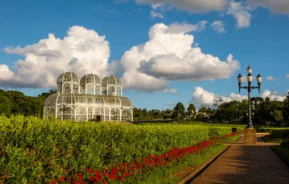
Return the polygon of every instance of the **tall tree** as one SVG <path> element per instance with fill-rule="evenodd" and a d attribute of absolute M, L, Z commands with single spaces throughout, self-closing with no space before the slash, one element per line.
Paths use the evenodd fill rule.
<path fill-rule="evenodd" d="M 222 97 L 217 97 L 213 105 L 213 106 L 217 108 L 217 111 L 219 122 L 222 122 L 222 106 L 221 106 L 223 102 L 224 101 Z"/>
<path fill-rule="evenodd" d="M 178 102 L 174 108 L 173 111 L 172 115 L 172 119 L 176 119 L 180 120 L 184 118 L 185 114 L 185 110 L 184 105 L 180 102 Z"/>
<path fill-rule="evenodd" d="M 194 105 L 195 104 L 189 104 L 188 108 L 187 106 L 187 111 L 189 115 L 189 116 L 194 118 L 196 114 L 196 109 Z"/>

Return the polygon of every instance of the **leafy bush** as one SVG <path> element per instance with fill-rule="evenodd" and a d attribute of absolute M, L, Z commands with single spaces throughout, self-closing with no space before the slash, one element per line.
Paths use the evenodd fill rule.
<path fill-rule="evenodd" d="M 289 129 L 273 129 L 272 131 L 271 129 L 271 134 L 273 138 L 278 138 L 282 139 L 289 138 Z"/>

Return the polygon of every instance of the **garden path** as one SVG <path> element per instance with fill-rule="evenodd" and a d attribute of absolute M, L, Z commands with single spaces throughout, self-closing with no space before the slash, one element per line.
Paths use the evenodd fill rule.
<path fill-rule="evenodd" d="M 276 143 L 265 143 L 259 138 L 257 138 L 257 145 L 245 145 L 243 135 L 236 143 L 228 144 L 230 147 L 222 154 L 210 165 L 198 176 L 193 179 L 189 184 L 204 184 L 208 183 L 217 184 L 223 183 L 234 184 L 289 184 L 289 167 L 282 161 L 278 155 L 271 150 L 270 146 L 276 145 Z"/>

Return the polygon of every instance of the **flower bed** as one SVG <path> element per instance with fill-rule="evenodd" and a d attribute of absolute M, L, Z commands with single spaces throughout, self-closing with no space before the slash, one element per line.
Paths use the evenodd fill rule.
<path fill-rule="evenodd" d="M 153 169 L 166 166 L 175 161 L 180 161 L 184 157 L 188 155 L 192 155 L 198 153 L 207 148 L 213 146 L 220 143 L 222 139 L 226 139 L 234 137 L 237 135 L 237 132 L 232 132 L 231 134 L 227 134 L 219 137 L 219 139 L 206 140 L 199 143 L 195 145 L 181 148 L 175 148 L 171 150 L 160 155 L 155 155 L 157 156 L 150 155 L 147 157 L 141 159 L 137 159 L 134 162 L 118 164 L 111 168 L 104 168 L 100 170 L 95 170 L 88 168 L 83 168 L 82 172 L 76 173 L 71 177 L 63 177 L 63 176 L 58 179 L 52 180 L 46 184 L 69 183 L 77 184 L 90 183 L 112 183 L 125 182 L 129 178 L 138 175 L 143 175 L 151 172 Z"/>
<path fill-rule="evenodd" d="M 167 152 L 157 156 L 150 155 L 147 157 L 140 159 L 138 159 L 134 162 L 117 165 L 111 168 L 103 168 L 102 170 L 82 169 L 84 171 L 81 173 L 76 173 L 71 177 L 61 177 L 56 180 L 49 181 L 48 184 L 54 184 L 63 182 L 67 183 L 67 182 L 75 184 L 90 183 L 96 182 L 99 183 L 109 183 L 112 181 L 124 181 L 128 178 L 134 175 L 139 174 L 144 174 L 148 173 L 153 169 L 157 167 L 167 166 L 166 165 L 173 161 L 179 160 L 183 157 L 189 154 L 194 154 L 203 150 L 210 146 L 220 142 L 219 138 L 214 140 L 209 140 L 203 141 L 195 145 L 187 147 L 181 148 L 175 148 Z"/>

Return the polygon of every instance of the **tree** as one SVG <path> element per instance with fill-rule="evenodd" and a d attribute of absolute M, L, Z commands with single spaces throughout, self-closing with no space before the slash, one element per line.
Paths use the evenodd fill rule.
<path fill-rule="evenodd" d="M 185 114 L 185 110 L 184 105 L 180 102 L 178 102 L 174 108 L 173 111 L 172 115 L 172 119 L 177 119 L 179 120 L 184 118 Z"/>
<path fill-rule="evenodd" d="M 275 110 L 270 113 L 273 118 L 273 119 L 278 125 L 282 125 L 284 119 L 283 118 L 282 111 L 278 110 Z"/>
<path fill-rule="evenodd" d="M 222 107 L 221 106 L 223 102 L 224 101 L 222 97 L 217 97 L 214 104 L 212 105 L 218 109 L 217 112 L 217 113 L 219 117 L 219 122 L 222 122 Z"/>
<path fill-rule="evenodd" d="M 284 106 L 282 111 L 283 113 L 284 118 L 286 121 L 288 125 L 289 123 L 289 93 L 288 91 L 288 96 L 287 97 L 284 101 Z"/>
<path fill-rule="evenodd" d="M 196 109 L 194 105 L 195 104 L 189 104 L 188 108 L 187 106 L 187 111 L 190 117 L 196 118 L 195 117 L 196 113 Z"/>
<path fill-rule="evenodd" d="M 38 96 L 38 97 L 46 99 L 48 97 L 53 94 L 56 94 L 57 92 L 57 90 L 55 89 L 50 89 L 49 92 L 44 92 L 39 95 Z"/>
<path fill-rule="evenodd" d="M 9 99 L 9 98 L 0 93 L 0 103 L 1 101 L 0 106 L 0 116 L 2 112 L 5 116 L 10 116 L 11 114 L 11 108 L 12 104 Z"/>
<path fill-rule="evenodd" d="M 172 115 L 172 110 L 170 109 L 165 109 L 167 110 L 163 111 L 163 119 L 170 119 Z"/>

